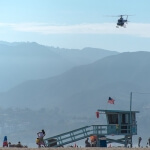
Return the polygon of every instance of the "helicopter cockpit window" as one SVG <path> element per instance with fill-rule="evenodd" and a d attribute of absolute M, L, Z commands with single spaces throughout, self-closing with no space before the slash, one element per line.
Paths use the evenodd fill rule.
<path fill-rule="evenodd" d="M 108 120 L 109 124 L 118 124 L 118 114 L 108 114 Z"/>

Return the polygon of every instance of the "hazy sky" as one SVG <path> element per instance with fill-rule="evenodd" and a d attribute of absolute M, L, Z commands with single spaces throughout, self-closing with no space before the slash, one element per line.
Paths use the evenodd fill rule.
<path fill-rule="evenodd" d="M 0 0 L 0 40 L 10 42 L 36 42 L 40 44 L 64 48 L 76 48 L 81 49 L 85 47 L 91 47 L 100 48 L 122 52 L 127 51 L 150 51 L 150 0 L 85 0 Z M 135 15 L 129 17 L 129 22 L 126 28 L 116 28 L 117 17 L 106 17 L 113 15 L 120 15 L 122 14 Z"/>

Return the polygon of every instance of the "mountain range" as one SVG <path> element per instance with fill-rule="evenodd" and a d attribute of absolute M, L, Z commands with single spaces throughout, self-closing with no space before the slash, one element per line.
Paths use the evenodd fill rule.
<path fill-rule="evenodd" d="M 97 104 L 105 107 L 109 95 L 119 100 L 115 102 L 118 103 L 119 108 L 124 102 L 124 106 L 128 105 L 126 100 L 130 98 L 129 97 L 130 92 L 135 91 L 149 91 L 150 85 L 149 81 L 150 71 L 148 68 L 150 64 L 150 52 L 128 52 L 106 57 L 96 61 L 90 64 L 73 67 L 73 68 L 59 75 L 51 77 L 45 79 L 35 80 L 31 80 L 24 82 L 21 84 L 0 95 L 0 99 L 4 101 L 4 102 L 1 106 L 7 107 L 11 106 L 15 107 L 16 105 L 21 108 L 25 107 L 34 109 L 43 108 L 52 108 L 57 107 L 65 110 L 72 111 L 76 111 L 76 108 L 78 108 L 78 112 L 83 109 L 89 109 L 91 110 L 96 109 Z"/>
<path fill-rule="evenodd" d="M 25 81 L 30 80 L 42 79 L 54 76 L 62 73 L 70 69 L 75 66 L 79 65 L 88 64 L 106 56 L 117 54 L 117 52 L 93 48 L 85 48 L 82 50 L 75 50 L 60 48 L 56 48 L 48 46 L 41 45 L 37 43 L 33 42 L 16 42 L 12 43 L 4 42 L 0 41 L 0 70 L 1 68 L 0 75 L 0 92 L 4 92 Z"/>

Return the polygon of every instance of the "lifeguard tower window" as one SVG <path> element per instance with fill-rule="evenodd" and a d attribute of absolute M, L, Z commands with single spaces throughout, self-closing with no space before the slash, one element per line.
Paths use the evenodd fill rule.
<path fill-rule="evenodd" d="M 122 114 L 122 124 L 128 124 L 129 122 L 129 114 Z"/>
<path fill-rule="evenodd" d="M 118 114 L 108 114 L 108 120 L 109 124 L 118 124 Z"/>

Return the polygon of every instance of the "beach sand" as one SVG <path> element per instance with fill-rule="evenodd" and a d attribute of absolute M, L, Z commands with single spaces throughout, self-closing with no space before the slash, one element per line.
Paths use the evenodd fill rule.
<path fill-rule="evenodd" d="M 20 150 L 18 149 L 26 150 L 110 150 L 108 149 L 113 150 L 131 150 L 129 149 L 136 150 L 142 150 L 140 149 L 145 150 L 150 150 L 150 148 L 131 148 L 117 147 L 106 148 L 98 147 L 93 147 L 89 148 L 91 147 L 87 148 L 86 147 L 84 148 L 78 148 L 66 147 L 64 148 L 60 147 L 58 148 L 0 148 L 0 150 L 6 150 L 4 149 L 9 150 Z"/>

